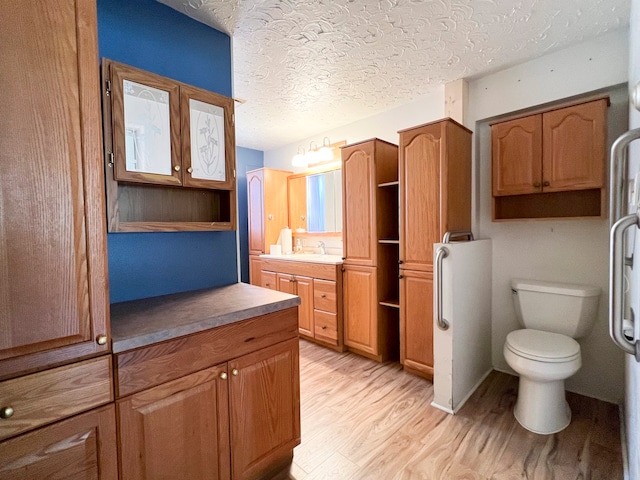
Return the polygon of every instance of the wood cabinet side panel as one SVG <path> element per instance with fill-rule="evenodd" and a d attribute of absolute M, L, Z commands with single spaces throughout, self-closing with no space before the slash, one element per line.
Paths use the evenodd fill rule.
<path fill-rule="evenodd" d="M 298 338 L 297 306 L 191 335 L 115 355 L 116 389 L 116 397 L 122 397 L 186 375 L 290 338 Z"/>
<path fill-rule="evenodd" d="M 0 477 L 4 480 L 39 480 L 46 478 L 81 480 L 118 480 L 115 410 L 113 404 L 88 412 L 0 443 Z"/>
<path fill-rule="evenodd" d="M 445 187 L 441 193 L 442 215 L 441 229 L 438 237 L 434 242 L 442 242 L 442 236 L 448 231 L 471 231 L 471 210 L 472 206 L 471 193 L 472 188 L 471 145 L 472 134 L 466 129 L 453 122 L 445 122 L 445 148 L 443 162 L 443 183 Z"/>

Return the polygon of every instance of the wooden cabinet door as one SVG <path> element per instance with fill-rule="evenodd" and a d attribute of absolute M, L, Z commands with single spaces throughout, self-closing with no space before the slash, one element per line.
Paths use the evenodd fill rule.
<path fill-rule="evenodd" d="M 258 286 L 262 286 L 262 282 L 261 275 L 263 261 L 259 256 L 255 255 L 249 255 L 249 270 L 250 284 Z"/>
<path fill-rule="evenodd" d="M 194 373 L 125 398 L 117 402 L 119 450 L 121 471 L 120 480 L 193 479 L 208 479 L 217 480 L 230 478 L 228 395 L 228 380 L 221 378 L 227 369 L 226 364 Z"/>
<path fill-rule="evenodd" d="M 346 147 L 342 149 L 343 169 L 343 239 L 344 255 L 348 263 L 353 264 L 373 266 L 376 264 L 376 215 L 375 194 L 377 186 L 375 182 L 375 164 L 373 156 L 373 147 L 369 144 L 359 144 L 352 147 Z"/>
<path fill-rule="evenodd" d="M 602 188 L 603 184 L 606 152 L 606 119 L 607 99 L 600 100 L 564 108 L 545 113 L 542 121 L 543 141 L 543 162 L 542 167 L 543 191 L 548 192 Z"/>
<path fill-rule="evenodd" d="M 542 115 L 538 114 L 492 125 L 491 129 L 492 147 L 492 188 L 493 196 L 516 195 L 536 193 L 542 191 Z"/>
<path fill-rule="evenodd" d="M 344 338 L 344 344 L 373 355 L 378 355 L 377 297 L 376 268 L 359 266 L 344 265 L 343 286 Z"/>
<path fill-rule="evenodd" d="M 401 362 L 405 368 L 428 378 L 433 378 L 433 274 L 429 272 L 418 272 L 403 270 L 400 282 L 400 308 Z"/>
<path fill-rule="evenodd" d="M 263 169 L 247 172 L 248 229 L 249 235 L 248 241 L 249 255 L 257 255 L 267 253 L 265 250 L 265 232 L 264 191 L 264 180 Z"/>
<path fill-rule="evenodd" d="M 300 422 L 299 409 L 300 405 L 299 382 L 298 339 L 296 338 L 272 346 L 229 362 L 229 406 L 231 423 L 230 427 L 232 451 L 232 479 L 237 480 L 260 478 L 270 478 L 263 474 L 270 464 L 291 461 L 291 450 L 300 443 Z"/>
<path fill-rule="evenodd" d="M 38 480 L 45 479 L 86 480 L 118 480 L 115 410 L 111 404 L 14 438 L 0 443 L 0 477 L 4 480 Z"/>
<path fill-rule="evenodd" d="M 294 232 L 299 228 L 302 228 L 305 232 L 307 229 L 307 175 L 302 176 L 293 176 L 288 179 L 288 192 L 289 218 L 288 223 L 290 227 Z"/>
<path fill-rule="evenodd" d="M 298 307 L 298 317 L 299 333 L 310 337 L 314 337 L 314 296 L 313 287 L 314 279 L 309 277 L 296 275 L 295 278 L 295 284 L 296 294 L 301 298 L 301 303 Z"/>
<path fill-rule="evenodd" d="M 399 165 L 400 181 L 400 258 L 403 268 L 417 270 L 433 270 L 433 243 L 441 241 L 441 168 L 442 137 L 440 124 L 432 124 L 400 133 L 400 161 Z"/>
<path fill-rule="evenodd" d="M 281 292 L 288 293 L 292 295 L 296 295 L 295 280 L 294 276 L 289 274 L 277 273 L 276 275 L 277 280 L 276 283 L 277 287 L 276 289 Z"/>
<path fill-rule="evenodd" d="M 3 170 L 0 182 L 0 378 L 110 351 L 110 341 L 100 345 L 95 341 L 98 336 L 109 335 L 107 319 L 106 239 L 98 61 L 95 0 L 61 0 L 54 2 L 45 2 L 33 11 L 4 2 L 1 11 L 0 45 L 9 58 L 0 70 L 0 112 L 0 160 Z"/>
<path fill-rule="evenodd" d="M 278 290 L 278 286 L 277 273 L 269 271 L 261 270 L 261 287 L 268 288 L 274 290 Z"/>

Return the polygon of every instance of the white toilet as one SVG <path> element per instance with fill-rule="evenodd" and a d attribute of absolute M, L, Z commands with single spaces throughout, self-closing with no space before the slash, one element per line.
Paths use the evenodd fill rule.
<path fill-rule="evenodd" d="M 573 339 L 589 335 L 596 318 L 601 288 L 593 286 L 515 279 L 511 281 L 512 295 L 518 320 L 526 328 L 509 332 L 503 349 L 506 363 L 520 375 L 518 396 L 513 415 L 523 427 L 535 433 L 548 434 L 559 432 L 570 424 L 571 412 L 565 398 L 564 380 L 575 374 L 581 367 L 580 345 Z"/>

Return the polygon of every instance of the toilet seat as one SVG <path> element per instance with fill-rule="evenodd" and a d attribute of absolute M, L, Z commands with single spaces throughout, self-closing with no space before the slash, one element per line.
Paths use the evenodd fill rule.
<path fill-rule="evenodd" d="M 506 338 L 505 347 L 518 356 L 539 362 L 554 363 L 569 362 L 580 358 L 580 345 L 573 339 L 565 335 L 531 329 L 520 329 L 509 333 Z"/>

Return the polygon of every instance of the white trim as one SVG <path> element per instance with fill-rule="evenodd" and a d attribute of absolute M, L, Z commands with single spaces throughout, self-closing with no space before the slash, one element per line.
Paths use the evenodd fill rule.
<path fill-rule="evenodd" d="M 431 407 L 432 406 L 448 413 L 454 415 L 460 410 L 472 395 L 495 368 L 490 368 L 485 373 L 469 392 L 463 400 L 457 405 L 455 409 L 452 410 L 451 408 L 440 405 L 434 402 L 431 403 Z"/>

